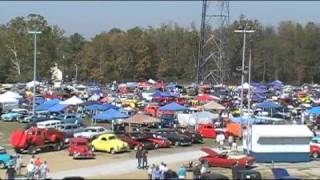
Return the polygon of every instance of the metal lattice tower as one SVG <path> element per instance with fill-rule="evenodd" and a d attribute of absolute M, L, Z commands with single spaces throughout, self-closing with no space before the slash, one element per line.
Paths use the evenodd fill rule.
<path fill-rule="evenodd" d="M 214 84 L 224 84 L 227 78 L 228 60 L 226 50 L 226 41 L 227 43 L 226 29 L 229 24 L 229 1 L 211 1 L 203 0 L 202 11 L 201 27 L 200 31 L 199 44 L 197 64 L 197 82 L 208 82 Z"/>

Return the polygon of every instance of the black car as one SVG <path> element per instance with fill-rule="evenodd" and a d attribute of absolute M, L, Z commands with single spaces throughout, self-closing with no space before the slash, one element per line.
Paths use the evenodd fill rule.
<path fill-rule="evenodd" d="M 187 130 L 178 129 L 177 131 L 181 134 L 188 136 L 190 139 L 191 137 L 192 143 L 203 143 L 203 139 L 201 135 L 195 132 L 194 132 Z"/>
<path fill-rule="evenodd" d="M 153 133 L 153 137 L 163 138 L 167 139 L 172 142 L 175 146 L 184 146 L 191 145 L 192 143 L 192 139 L 189 137 L 183 134 L 181 134 L 177 132 L 173 131 L 160 130 Z"/>

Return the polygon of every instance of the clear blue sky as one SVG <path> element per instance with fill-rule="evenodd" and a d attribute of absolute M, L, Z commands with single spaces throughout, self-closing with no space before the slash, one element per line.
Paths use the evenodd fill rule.
<path fill-rule="evenodd" d="M 39 2 L 26 1 L 6 2 L 0 1 L 0 24 L 6 23 L 11 19 L 17 16 L 25 16 L 31 13 L 39 14 L 43 16 L 48 20 L 49 24 L 55 24 L 64 29 L 67 35 L 78 32 L 88 38 L 92 37 L 97 34 L 103 31 L 107 31 L 114 27 L 117 27 L 125 30 L 132 27 L 137 26 L 145 27 L 150 26 L 157 26 L 163 23 L 171 22 L 176 22 L 184 26 L 188 26 L 193 22 L 199 27 L 201 14 L 202 1 L 146 1 L 124 2 L 98 1 L 94 2 L 84 1 L 79 2 L 75 1 L 64 2 L 60 1 L 52 2 L 47 1 Z M 291 2 L 287 1 L 281 2 L 271 1 L 267 2 L 257 1 L 230 1 L 230 18 L 231 22 L 236 19 L 242 14 L 251 19 L 257 19 L 265 25 L 276 25 L 283 20 L 290 20 L 301 23 L 305 23 L 311 21 L 318 23 L 320 19 L 319 11 L 320 7 L 320 2 L 312 1 L 314 2 L 296 1 Z"/>

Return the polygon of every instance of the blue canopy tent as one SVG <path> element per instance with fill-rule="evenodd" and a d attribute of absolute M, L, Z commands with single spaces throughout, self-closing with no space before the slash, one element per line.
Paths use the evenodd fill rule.
<path fill-rule="evenodd" d="M 41 97 L 36 97 L 35 99 L 35 103 L 40 105 L 41 104 L 42 104 L 46 101 L 45 98 Z"/>
<path fill-rule="evenodd" d="M 306 110 L 307 113 L 316 115 L 320 115 L 320 106 L 316 106 L 318 107 L 314 107 L 308 110 Z"/>
<path fill-rule="evenodd" d="M 260 119 L 249 117 L 242 117 L 242 119 L 241 121 L 241 117 L 231 117 L 230 120 L 235 123 L 242 124 L 248 124 L 250 125 L 260 123 L 265 123 L 265 121 Z"/>
<path fill-rule="evenodd" d="M 57 104 L 59 104 L 60 100 L 58 99 L 51 99 L 53 100 L 49 100 L 45 102 L 44 103 L 39 105 L 36 107 L 36 111 L 45 111 L 52 107 L 53 106 Z"/>
<path fill-rule="evenodd" d="M 166 105 L 159 108 L 159 110 L 164 111 L 180 111 L 187 110 L 188 108 L 179 104 L 178 104 L 174 102 L 171 103 Z"/>
<path fill-rule="evenodd" d="M 93 120 L 96 122 L 110 121 L 111 120 L 127 118 L 128 116 L 114 109 L 110 109 L 108 110 L 103 112 L 94 116 L 93 115 Z"/>
<path fill-rule="evenodd" d="M 281 108 L 282 106 L 272 102 L 264 102 L 256 104 L 257 109 L 258 108 L 267 109 L 272 109 Z"/>
<path fill-rule="evenodd" d="M 152 93 L 152 97 L 177 97 L 177 96 L 169 92 L 165 92 L 157 91 L 153 94 Z"/>
<path fill-rule="evenodd" d="M 113 105 L 109 104 L 93 104 L 85 107 L 86 110 L 95 111 L 97 110 L 101 111 L 105 111 L 111 109 L 117 109 L 117 107 Z"/>
<path fill-rule="evenodd" d="M 60 112 L 64 110 L 64 109 L 68 107 L 68 105 L 64 104 L 57 104 L 53 106 L 48 109 L 49 112 Z"/>

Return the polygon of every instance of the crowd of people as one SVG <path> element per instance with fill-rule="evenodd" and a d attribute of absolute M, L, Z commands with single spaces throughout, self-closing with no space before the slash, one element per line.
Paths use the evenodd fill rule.
<path fill-rule="evenodd" d="M 26 171 L 27 171 L 26 177 L 28 180 L 41 179 L 47 179 L 49 171 L 47 161 L 41 161 L 40 157 L 38 157 L 36 158 L 33 154 L 32 156 L 28 163 L 26 167 Z M 22 165 L 22 159 L 21 155 L 17 155 L 13 160 L 11 166 L 7 169 L 6 174 L 6 179 L 10 180 L 14 180 L 17 176 L 21 176 L 22 175 L 21 171 Z"/>

